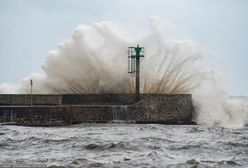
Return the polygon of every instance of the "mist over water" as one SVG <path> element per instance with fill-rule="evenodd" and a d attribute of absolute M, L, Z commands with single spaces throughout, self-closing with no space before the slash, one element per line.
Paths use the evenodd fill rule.
<path fill-rule="evenodd" d="M 0 93 L 29 93 L 29 83 L 31 78 L 34 83 L 33 89 L 34 93 L 78 93 L 82 94 L 87 93 L 134 93 L 134 79 L 127 72 L 127 47 L 138 45 L 145 47 L 145 57 L 141 62 L 141 93 L 170 93 L 174 94 L 189 93 L 193 94 L 193 101 L 195 109 L 195 120 L 200 124 L 204 124 L 212 126 L 237 127 L 242 127 L 248 118 L 247 101 L 243 101 L 241 104 L 236 102 L 229 98 L 228 92 L 225 88 L 227 83 L 222 83 L 219 77 L 209 66 L 204 64 L 204 59 L 207 54 L 191 41 L 184 40 L 180 40 L 170 31 L 170 24 L 158 17 L 152 17 L 149 21 L 150 27 L 149 31 L 138 37 L 123 31 L 118 28 L 115 23 L 105 22 L 95 23 L 91 25 L 79 25 L 73 32 L 70 38 L 66 39 L 58 45 L 58 48 L 49 52 L 43 65 L 44 74 L 32 74 L 24 79 L 19 85 L 0 84 Z"/>

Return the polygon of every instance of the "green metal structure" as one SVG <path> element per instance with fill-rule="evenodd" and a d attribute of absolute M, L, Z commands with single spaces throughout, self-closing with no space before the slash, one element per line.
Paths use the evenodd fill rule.
<path fill-rule="evenodd" d="M 136 46 L 138 47 L 128 47 L 128 74 L 129 72 L 132 76 L 135 75 L 136 71 L 136 63 L 137 59 L 143 58 L 144 56 L 144 47 L 139 47 L 139 45 Z"/>
<path fill-rule="evenodd" d="M 144 58 L 144 47 L 140 47 L 138 44 L 137 47 L 129 47 L 128 50 L 128 73 L 130 73 L 132 77 L 133 76 L 135 75 L 136 79 L 136 87 L 135 91 L 136 97 L 136 101 L 139 101 L 140 99 L 140 64 L 141 58 Z"/>

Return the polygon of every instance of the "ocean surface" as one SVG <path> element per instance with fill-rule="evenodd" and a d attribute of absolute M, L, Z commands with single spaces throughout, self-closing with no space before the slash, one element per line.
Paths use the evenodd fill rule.
<path fill-rule="evenodd" d="M 80 124 L 66 127 L 36 127 L 8 126 L 4 125 L 0 126 L 0 165 L 21 165 L 40 164 L 48 166 L 54 165 L 68 167 L 95 167 L 118 168 L 138 167 L 142 168 L 151 167 L 167 167 L 171 168 L 186 167 L 221 167 L 226 168 L 230 167 L 248 168 L 248 127 L 238 129 L 212 128 L 196 125 L 170 125 L 148 124 Z"/>

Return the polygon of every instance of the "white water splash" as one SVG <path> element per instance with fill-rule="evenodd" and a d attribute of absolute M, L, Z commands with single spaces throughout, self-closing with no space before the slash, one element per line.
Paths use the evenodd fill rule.
<path fill-rule="evenodd" d="M 217 127 L 236 128 L 240 128 L 244 126 L 248 121 L 248 99 L 244 97 L 231 97 L 228 92 L 226 80 L 225 82 L 220 74 L 213 73 L 208 80 L 203 81 L 200 87 L 193 91 L 193 103 L 195 112 L 194 115 L 195 121 L 199 124 Z"/>
<path fill-rule="evenodd" d="M 113 23 L 107 22 L 96 23 L 92 25 L 79 25 L 74 31 L 71 38 L 65 40 L 59 44 L 57 49 L 49 52 L 45 62 L 42 67 L 45 73 L 43 74 L 33 74 L 23 79 L 22 85 L 16 89 L 18 93 L 29 93 L 29 81 L 32 77 L 34 84 L 34 93 L 130 93 L 134 92 L 134 80 L 127 72 L 127 50 L 129 46 L 135 46 L 138 44 L 145 47 L 145 57 L 141 63 L 141 77 L 142 82 L 141 91 L 144 93 L 188 93 L 200 84 L 205 72 L 201 71 L 197 64 L 198 61 L 203 55 L 192 42 L 188 41 L 177 40 L 171 36 L 169 31 L 166 31 L 170 24 L 162 23 L 166 27 L 161 27 L 162 21 L 158 18 L 150 18 L 150 31 L 144 36 L 135 39 L 127 35 L 118 29 Z"/>
<path fill-rule="evenodd" d="M 29 93 L 29 82 L 31 78 L 34 83 L 33 89 L 34 93 L 134 93 L 134 80 L 127 72 L 127 47 L 139 45 L 145 47 L 145 57 L 141 63 L 141 92 L 146 93 L 171 93 L 175 94 L 182 93 L 193 93 L 195 112 L 195 118 L 198 123 L 214 126 L 223 126 L 227 127 L 231 122 L 236 125 L 245 123 L 240 118 L 247 114 L 247 108 L 237 115 L 234 107 L 228 101 L 228 95 L 224 84 L 214 77 L 216 73 L 212 73 L 211 68 L 202 67 L 201 61 L 205 54 L 194 44 L 190 41 L 179 40 L 170 33 L 170 24 L 158 18 L 154 17 L 150 19 L 150 31 L 142 37 L 134 38 L 126 33 L 118 29 L 114 23 L 106 22 L 102 22 L 89 25 L 79 25 L 72 34 L 72 37 L 65 40 L 59 44 L 57 49 L 49 52 L 43 66 L 44 74 L 32 74 L 24 79 L 21 84 L 13 86 L 6 84 L 0 84 L 0 93 Z"/>

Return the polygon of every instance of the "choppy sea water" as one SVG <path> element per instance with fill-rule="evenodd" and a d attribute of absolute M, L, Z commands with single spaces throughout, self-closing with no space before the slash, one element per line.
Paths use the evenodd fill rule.
<path fill-rule="evenodd" d="M 34 127 L 12 126 L 0 126 L 0 164 L 13 164 L 17 165 L 28 164 L 46 164 L 47 166 L 56 165 L 60 165 L 66 167 L 104 167 L 108 168 L 129 167 L 138 167 L 142 168 L 151 167 L 171 167 L 169 168 L 188 167 L 248 167 L 248 127 L 237 129 L 212 128 L 196 125 L 166 125 L 152 124 L 148 125 L 138 124 L 81 124 L 77 125 L 64 127 Z"/>

